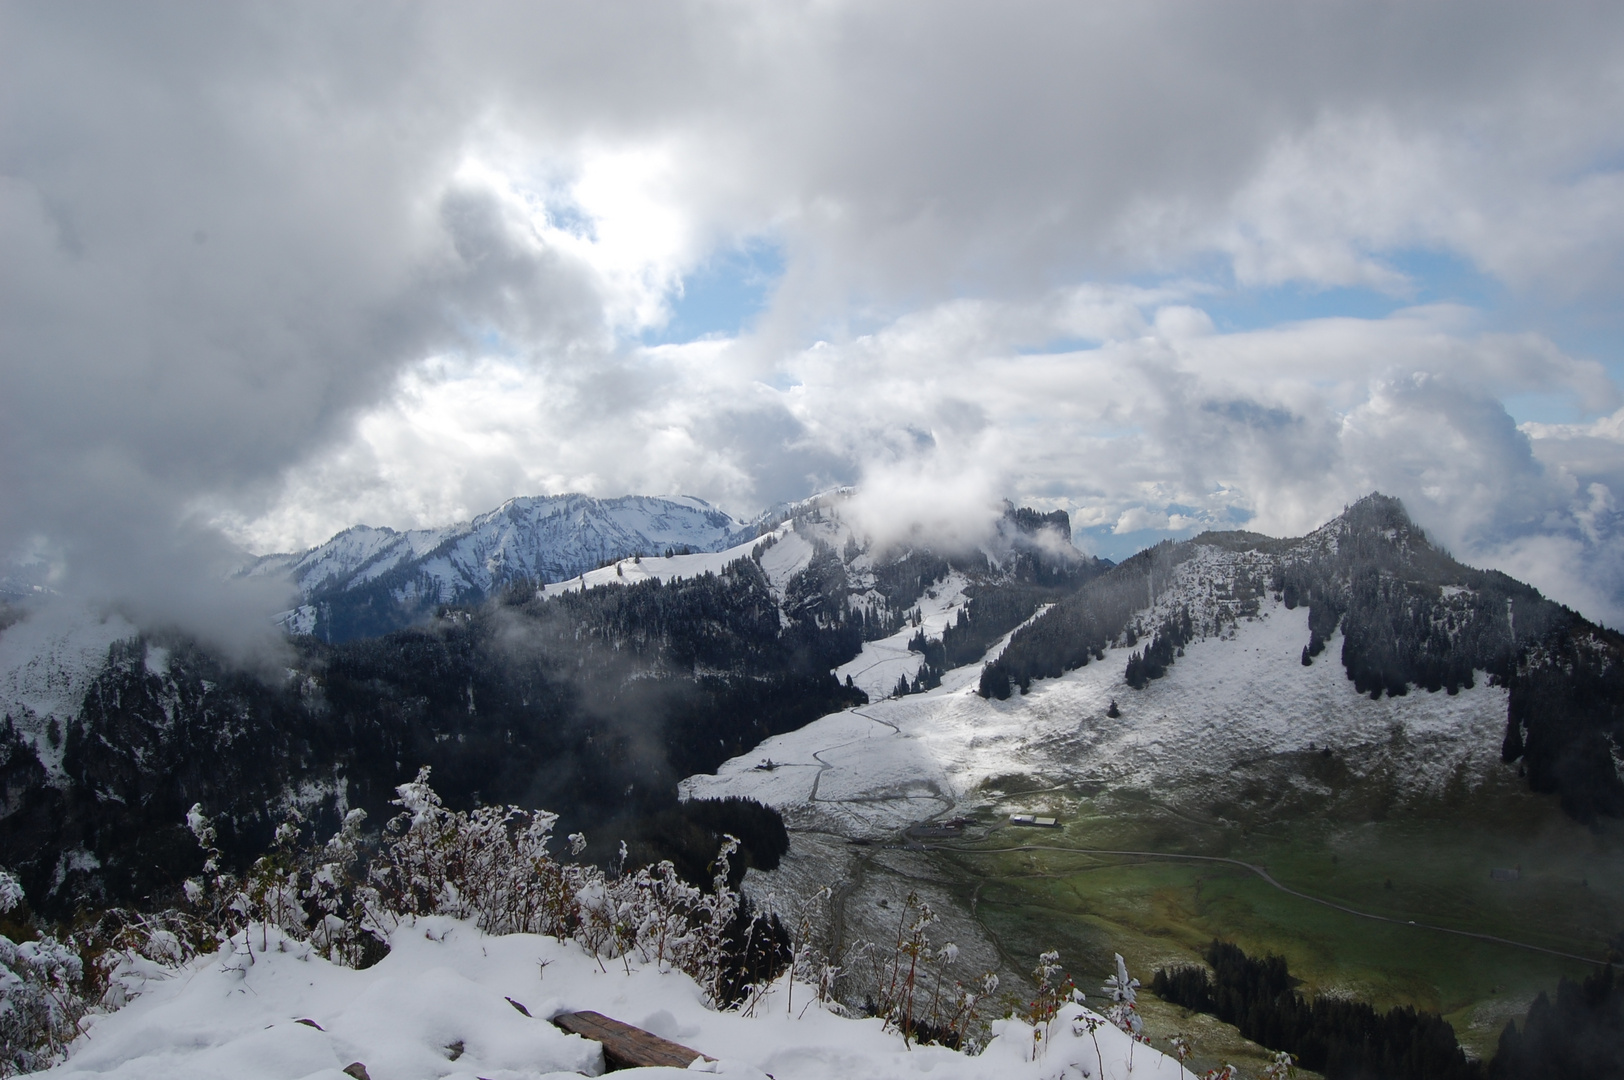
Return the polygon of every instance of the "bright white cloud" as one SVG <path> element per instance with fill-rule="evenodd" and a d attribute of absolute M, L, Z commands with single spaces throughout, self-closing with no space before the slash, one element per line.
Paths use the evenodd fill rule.
<path fill-rule="evenodd" d="M 355 519 L 421 525 L 467 515 L 519 491 L 695 493 L 742 513 L 837 482 L 862 485 L 853 512 L 876 537 L 899 537 L 915 521 L 967 538 L 992 519 L 1002 496 L 1072 512 L 1083 542 L 1119 553 L 1114 536 L 1244 525 L 1278 535 L 1302 533 L 1372 489 L 1400 496 L 1437 539 L 1469 561 L 1510 568 L 1595 616 L 1615 620 L 1624 609 L 1621 527 L 1610 494 L 1624 489 L 1623 411 L 1583 427 L 1515 426 L 1498 397 L 1532 385 L 1582 396 L 1612 389 L 1596 364 L 1572 359 L 1536 336 L 1483 333 L 1460 308 L 1413 309 L 1382 320 L 1325 319 L 1251 333 L 1215 334 L 1199 308 L 1145 293 L 1087 288 L 1036 303 L 950 302 L 842 344 L 819 343 L 783 358 L 770 379 L 751 378 L 750 341 L 717 341 L 647 350 L 577 369 L 498 362 L 428 365 L 405 376 L 389 404 L 366 415 L 346 449 L 291 475 L 276 510 L 238 532 L 261 548 L 314 542 Z M 1020 344 L 1053 336 L 1060 323 L 1099 344 L 1065 353 L 1023 353 Z"/>

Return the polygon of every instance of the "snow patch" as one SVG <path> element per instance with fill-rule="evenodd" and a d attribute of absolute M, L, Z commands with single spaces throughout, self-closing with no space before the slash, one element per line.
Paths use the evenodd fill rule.
<path fill-rule="evenodd" d="M 964 590 L 968 582 L 963 574 L 953 571 L 947 578 L 928 589 L 917 604 L 921 620 L 919 627 L 909 623 L 896 633 L 884 638 L 864 643 L 859 655 L 837 669 L 835 674 L 842 682 L 848 677 L 874 701 L 891 695 L 900 678 L 912 679 L 917 676 L 924 657 L 908 649 L 908 642 L 922 630 L 927 638 L 940 639 L 946 628 L 956 619 L 967 603 Z"/>
<path fill-rule="evenodd" d="M 165 677 L 169 674 L 170 653 L 168 649 L 161 646 L 149 644 L 146 649 L 143 659 L 144 667 L 148 674 L 161 678 Z"/>

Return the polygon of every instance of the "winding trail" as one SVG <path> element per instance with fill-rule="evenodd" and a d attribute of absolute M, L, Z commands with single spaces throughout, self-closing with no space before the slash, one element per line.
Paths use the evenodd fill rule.
<path fill-rule="evenodd" d="M 836 766 L 828 762 L 820 755 L 849 745 L 860 740 L 850 739 L 845 741 L 821 748 L 810 755 L 818 764 L 814 781 L 807 798 L 808 803 L 819 802 L 819 786 L 824 773 Z M 875 717 L 853 707 L 850 712 L 867 720 L 890 728 L 893 735 L 901 737 L 900 729 L 892 722 Z M 848 799 L 830 800 L 840 802 L 863 801 Z"/>
<path fill-rule="evenodd" d="M 851 714 L 860 716 L 867 720 L 890 728 L 894 735 L 901 737 L 900 728 L 893 722 L 870 714 L 855 707 L 849 710 Z M 833 746 L 825 749 L 833 749 Z"/>
<path fill-rule="evenodd" d="M 1218 863 L 1239 867 L 1252 872 L 1274 888 L 1295 897 L 1365 919 L 1421 929 L 1504 945 L 1598 966 L 1607 966 L 1605 961 L 1491 935 L 1374 914 L 1305 893 L 1282 884 L 1261 866 L 1225 857 L 1133 850 L 1098 849 L 1036 844 L 996 848 L 967 848 L 933 845 L 927 849 L 966 855 L 1005 853 L 1028 851 L 1048 851 L 1077 854 L 1134 857 Z"/>

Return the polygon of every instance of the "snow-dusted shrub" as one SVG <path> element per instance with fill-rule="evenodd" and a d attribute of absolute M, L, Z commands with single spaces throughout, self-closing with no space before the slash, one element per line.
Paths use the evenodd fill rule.
<path fill-rule="evenodd" d="M 947 983 L 949 969 L 956 965 L 960 949 L 951 942 L 933 949 L 927 930 L 938 920 L 934 910 L 915 893 L 910 893 L 901 909 L 895 940 L 884 948 L 864 943 L 855 952 L 868 961 L 873 989 L 866 1011 L 883 1018 L 908 1040 L 940 1043 L 952 1048 L 969 1047 L 982 1001 L 997 990 L 998 977 L 989 971 L 969 987 L 959 980 Z"/>
<path fill-rule="evenodd" d="M 424 767 L 415 780 L 396 789 L 403 812 L 388 823 L 369 872 L 370 889 L 363 897 L 367 927 L 385 938 L 402 916 L 440 914 L 468 920 L 492 934 L 537 933 L 569 938 L 582 928 L 579 917 L 583 889 L 592 898 L 589 868 L 557 861 L 549 850 L 557 815 L 509 806 L 482 806 L 468 812 L 448 811 L 429 783 L 429 768 Z M 572 844 L 572 854 L 578 854 L 584 844 Z"/>
<path fill-rule="evenodd" d="M 1102 989 L 1112 1003 L 1105 1013 L 1105 1018 L 1129 1035 L 1139 1037 L 1143 1029 L 1143 1022 L 1137 1010 L 1137 989 L 1141 987 L 1140 980 L 1129 976 L 1123 956 L 1115 954 L 1116 972 L 1105 979 Z"/>
<path fill-rule="evenodd" d="M 174 966 L 219 945 L 220 937 L 210 924 L 194 916 L 172 910 L 147 914 L 113 907 L 68 935 L 45 933 L 32 940 L 16 941 L 0 934 L 0 1077 L 44 1069 L 60 1059 L 81 1030 L 80 1021 L 93 1009 L 118 1009 L 140 993 L 150 979 L 165 978 Z M 0 915 L 14 912 L 24 904 L 24 893 L 14 876 L 0 868 Z"/>
<path fill-rule="evenodd" d="M 1297 1074 L 1294 1056 L 1286 1051 L 1277 1051 L 1271 1062 L 1261 1073 L 1262 1080 L 1293 1080 Z"/>
<path fill-rule="evenodd" d="M 792 948 L 786 1008 L 787 1013 L 794 1010 L 794 983 L 799 982 L 814 987 L 816 999 L 832 1010 L 844 1014 L 845 1010 L 835 998 L 834 986 L 844 971 L 830 957 L 828 933 L 832 923 L 830 907 L 834 892 L 831 887 L 825 886 L 802 901 L 792 934 Z"/>
<path fill-rule="evenodd" d="M 1046 1049 L 1057 1017 L 1066 1004 L 1082 1004 L 1086 997 L 1075 985 L 1074 980 L 1066 974 L 1059 961 L 1059 952 L 1051 950 L 1040 955 L 1038 964 L 1031 974 L 1036 993 L 1026 1006 L 1022 1019 L 1032 1027 L 1034 1044 L 1034 1056 L 1040 1057 Z"/>
<path fill-rule="evenodd" d="M 85 1002 L 78 995 L 76 985 L 84 970 L 76 950 L 50 936 L 18 944 L 0 935 L 0 1047 L 5 1048 L 0 1060 L 0 1076 L 33 1071 L 50 1066 L 78 1033 L 77 1023 L 86 1010 Z"/>
<path fill-rule="evenodd" d="M 239 879 L 221 870 L 214 829 L 200 807 L 194 807 L 187 821 L 206 853 L 203 879 L 187 882 L 187 895 L 224 938 L 233 939 L 257 927 L 264 947 L 277 927 L 285 938 L 308 943 L 329 960 L 353 966 L 381 947 L 404 918 L 436 914 L 465 920 L 494 935 L 534 933 L 575 941 L 600 961 L 632 957 L 692 975 L 715 1007 L 728 1004 L 740 995 L 727 955 L 741 916 L 740 896 L 728 886 L 730 863 L 739 841 L 726 836 L 713 866 L 713 889 L 707 892 L 683 882 L 670 860 L 625 873 L 625 849 L 613 870 L 572 861 L 586 849 L 583 835 L 569 836 L 569 862 L 551 852 L 556 815 L 512 806 L 482 806 L 466 812 L 447 809 L 431 785 L 427 766 L 411 781 L 396 788 L 401 812 L 387 824 L 364 877 L 358 873 L 364 813 L 352 810 L 339 833 L 324 845 L 301 848 L 296 812 L 277 830 L 275 847 Z M 746 948 L 754 926 L 744 927 Z"/>
<path fill-rule="evenodd" d="M 20 943 L 0 934 L 0 1077 L 34 1071 L 50 1066 L 78 1032 L 78 1022 L 87 1008 L 77 986 L 85 970 L 76 949 L 50 936 Z M 0 914 L 16 910 L 23 901 L 23 890 L 14 875 L 0 868 Z"/>

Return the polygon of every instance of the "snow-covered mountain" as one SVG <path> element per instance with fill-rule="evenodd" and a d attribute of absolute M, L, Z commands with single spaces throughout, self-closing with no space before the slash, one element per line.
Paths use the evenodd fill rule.
<path fill-rule="evenodd" d="M 559 581 L 626 556 L 722 550 L 754 534 L 754 529 L 698 498 L 632 496 L 610 499 L 565 495 L 515 498 L 475 519 L 441 528 L 402 531 L 358 525 L 303 553 L 267 555 L 244 570 L 246 576 L 288 578 L 298 589 L 305 603 L 278 618 L 289 632 L 339 640 L 380 633 L 413 623 L 439 605 L 477 603 L 515 580 Z"/>
<path fill-rule="evenodd" d="M 1577 819 L 1618 817 L 1624 788 L 1624 642 L 1503 575 L 1464 567 L 1431 545 L 1394 500 L 1371 498 L 1302 539 L 1219 532 L 1148 550 L 1082 585 L 994 643 L 984 659 L 949 669 L 936 686 L 888 697 L 883 690 L 923 662 L 906 635 L 943 636 L 964 600 L 950 579 L 920 601 L 921 624 L 872 642 L 842 668 L 876 699 L 780 734 L 681 785 L 687 799 L 748 798 L 780 809 L 792 838 L 780 866 L 744 883 L 757 900 L 831 887 L 840 901 L 839 929 L 847 942 L 885 940 L 910 894 L 928 902 L 970 966 L 996 964 L 1005 946 L 965 901 L 981 865 L 929 854 L 929 847 L 1063 843 L 1014 824 L 1011 815 L 1056 815 L 1079 826 L 1064 843 L 1102 847 L 1145 847 L 1078 838 L 1142 835 L 1103 826 L 1101 815 L 1131 815 L 1147 805 L 1169 838 L 1154 849 L 1190 852 L 1180 829 L 1218 821 L 1264 822 L 1288 831 L 1313 821 L 1425 820 L 1452 800 L 1499 801 L 1525 785 L 1552 795 Z M 1176 949 L 1152 953 L 1157 963 L 1176 961 Z"/>
<path fill-rule="evenodd" d="M 677 780 L 873 693 L 891 693 L 903 676 L 924 687 L 949 660 L 909 651 L 909 636 L 955 617 L 954 664 L 972 660 L 1009 628 L 1107 566 L 1065 545 L 1065 520 L 1011 508 L 982 549 L 941 556 L 922 544 L 877 550 L 842 519 L 840 494 L 791 509 L 791 516 L 725 550 L 676 553 L 696 541 L 722 542 L 738 523 L 699 504 L 659 500 L 583 501 L 523 502 L 442 535 L 355 531 L 290 562 L 264 561 L 260 571 L 299 574 L 333 632 L 329 641 L 297 638 L 288 655 L 286 680 L 272 684 L 238 670 L 174 632 L 140 633 L 126 622 L 35 610 L 0 638 L 0 801 L 0 860 L 56 902 L 86 889 L 142 890 L 160 860 L 130 856 L 146 836 L 167 831 L 199 800 L 229 817 L 245 856 L 287 804 L 317 816 L 357 806 L 382 813 L 401 770 L 432 762 L 452 794 L 554 805 L 577 821 L 633 812 L 674 799 Z M 544 551 L 613 552 L 612 546 L 673 554 L 632 555 L 541 588 L 502 588 L 513 576 L 532 581 Z M 404 634 L 368 634 L 367 617 L 387 629 L 426 598 L 453 606 Z M 889 642 L 887 663 L 859 671 L 842 667 L 875 639 Z"/>
<path fill-rule="evenodd" d="M 1400 799 L 1477 786 L 1493 771 L 1520 763 L 1535 790 L 1559 793 L 1574 817 L 1618 816 L 1624 802 L 1624 693 L 1619 692 L 1624 640 L 1502 574 L 1465 567 L 1431 545 L 1396 500 L 1373 495 L 1306 537 L 1283 540 L 1242 532 L 1210 533 L 1179 544 L 1158 545 L 1099 576 L 1004 637 L 981 662 L 955 668 L 930 692 L 876 701 L 774 738 L 711 775 L 684 782 L 691 795 L 754 797 L 855 835 L 877 837 L 925 819 L 961 813 L 989 778 L 1027 773 L 1073 784 L 1106 784 L 1185 793 L 1198 801 L 1261 781 L 1295 787 L 1305 806 L 1330 792 L 1312 770 L 1275 778 L 1274 762 L 1329 753 L 1347 783 L 1375 776 Z M 921 604 L 926 634 L 942 633 L 959 598 L 943 586 L 937 605 Z M 901 639 L 870 640 L 842 672 L 890 661 Z"/>
<path fill-rule="evenodd" d="M 746 887 L 793 897 L 835 885 L 847 940 L 894 936 L 895 904 L 913 890 L 933 906 L 971 968 L 1020 975 L 919 860 L 918 836 L 1050 807 L 1057 789 L 1155 793 L 1178 813 L 1267 797 L 1270 810 L 1301 817 L 1376 795 L 1397 812 L 1447 793 L 1523 784 L 1557 794 L 1575 817 L 1621 816 L 1624 765 L 1624 641 L 1503 575 L 1464 567 L 1430 544 L 1396 501 L 1372 496 L 1305 538 L 1221 532 L 1155 547 L 1114 568 L 1070 548 L 1063 518 L 1011 508 L 981 549 L 936 552 L 923 542 L 882 551 L 846 522 L 838 493 L 747 527 L 694 501 L 583 500 L 574 518 L 523 499 L 465 526 L 430 534 L 353 530 L 306 554 L 263 560 L 253 572 L 287 574 L 346 618 L 361 638 L 366 602 L 391 619 L 425 601 L 463 604 L 404 633 L 351 642 L 292 641 L 286 679 L 270 686 L 174 636 L 142 636 L 120 621 L 50 623 L 39 610 L 0 631 L 0 860 L 17 871 L 36 905 L 170 895 L 197 860 L 177 825 L 195 802 L 222 820 L 222 846 L 243 860 L 263 849 L 285 808 L 326 823 L 357 807 L 387 816 L 391 791 L 420 765 L 431 763 L 451 799 L 526 803 L 559 811 L 604 842 L 683 792 L 690 797 L 750 796 L 780 808 L 794 833 L 787 858 Z M 538 571 L 547 537 L 585 561 L 572 573 Z M 897 872 L 845 873 L 853 852 L 883 850 Z M 541 588 L 503 589 L 507 581 L 555 577 Z"/>

